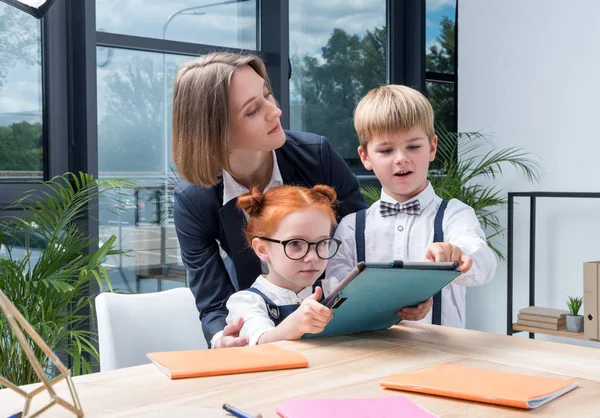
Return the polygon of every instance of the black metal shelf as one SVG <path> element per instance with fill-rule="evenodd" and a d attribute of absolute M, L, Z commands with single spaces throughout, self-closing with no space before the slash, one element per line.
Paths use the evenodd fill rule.
<path fill-rule="evenodd" d="M 507 230 L 507 238 L 508 242 L 507 247 L 507 335 L 512 335 L 517 332 L 524 332 L 513 328 L 513 301 L 514 261 L 513 257 L 514 223 L 514 201 L 515 197 L 522 197 L 529 198 L 530 202 L 529 239 L 529 306 L 535 306 L 535 272 L 536 220 L 536 198 L 600 198 L 600 192 L 557 192 L 533 191 L 531 192 L 509 192 L 507 206 L 508 211 Z M 534 332 L 529 332 L 529 338 L 534 338 Z"/>

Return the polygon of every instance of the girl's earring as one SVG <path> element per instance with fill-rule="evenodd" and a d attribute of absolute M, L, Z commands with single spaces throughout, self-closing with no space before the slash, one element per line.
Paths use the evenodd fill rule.
<path fill-rule="evenodd" d="M 268 262 L 269 261 L 269 257 L 265 255 L 265 256 L 262 257 L 262 259 L 264 262 Z"/>

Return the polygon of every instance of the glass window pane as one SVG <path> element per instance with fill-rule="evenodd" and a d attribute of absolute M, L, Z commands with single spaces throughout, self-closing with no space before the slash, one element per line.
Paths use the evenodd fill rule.
<path fill-rule="evenodd" d="M 455 100 L 454 92 L 455 87 L 454 83 L 446 83 L 426 82 L 426 93 L 428 98 L 432 105 L 435 117 L 436 130 L 440 126 L 450 132 L 456 132 L 457 127 L 456 123 Z M 431 169 L 441 168 L 443 162 L 442 153 L 438 153 L 436 158 L 430 166 Z M 445 149 L 449 149 L 446 145 Z"/>
<path fill-rule="evenodd" d="M 290 56 L 292 68 L 292 77 L 290 81 L 290 122 L 292 129 L 306 131 L 324 135 L 353 168 L 362 169 L 357 153 L 358 139 L 353 126 L 353 111 L 358 101 L 371 89 L 387 82 L 386 42 L 386 0 L 366 0 L 361 2 L 311 2 L 291 1 L 289 5 L 290 31 Z"/>
<path fill-rule="evenodd" d="M 109 192 L 100 197 L 99 208 L 100 238 L 104 239 L 113 234 L 117 236 L 122 248 L 132 250 L 129 256 L 109 257 L 107 263 L 114 271 L 111 278 L 117 288 L 128 291 L 155 291 L 185 285 L 185 272 L 181 263 L 172 217 L 173 189 L 178 180 L 171 158 L 171 112 L 173 79 L 180 64 L 194 58 L 173 55 L 117 49 L 98 48 L 97 55 L 105 58 L 97 69 L 98 79 L 98 131 L 99 175 L 100 179 L 125 178 L 132 182 L 131 186 L 117 192 Z M 167 107 L 162 106 L 166 99 Z"/>
<path fill-rule="evenodd" d="M 41 56 L 41 27 L 39 21 L 33 17 L 4 3 L 0 3 L 0 181 L 17 181 L 38 180 L 43 177 L 42 107 Z"/>
<path fill-rule="evenodd" d="M 454 73 L 455 37 L 455 24 L 456 0 L 426 0 L 426 70 L 429 71 L 445 73 Z"/>
<path fill-rule="evenodd" d="M 426 94 L 433 107 L 435 118 L 435 123 L 443 125 L 445 129 L 455 133 L 456 129 L 455 99 L 454 92 L 454 83 L 448 83 L 432 82 L 428 81 L 426 84 Z"/>
<path fill-rule="evenodd" d="M 231 0 L 215 1 L 179 0 L 96 0 L 96 18 L 98 30 L 122 34 L 230 47 L 257 50 L 256 27 L 256 0 Z"/>

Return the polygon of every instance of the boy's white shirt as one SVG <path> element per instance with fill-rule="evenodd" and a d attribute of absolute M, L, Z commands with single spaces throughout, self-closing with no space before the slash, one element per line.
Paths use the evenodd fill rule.
<path fill-rule="evenodd" d="M 410 215 L 402 213 L 384 217 L 380 215 L 380 200 L 395 204 L 396 200 L 389 196 L 382 190 L 380 199 L 367 209 L 365 227 L 365 262 L 389 262 L 394 260 L 413 261 L 424 261 L 426 250 L 433 241 L 434 229 L 434 219 L 442 199 L 436 195 L 430 183 L 426 189 L 408 201 L 419 200 L 421 209 L 421 215 Z M 486 243 L 485 235 L 472 208 L 455 198 L 448 202 L 443 221 L 444 242 L 453 243 L 474 260 L 470 271 L 461 275 L 442 290 L 442 325 L 466 328 L 466 286 L 484 285 L 493 279 L 496 267 L 496 257 Z M 334 237 L 342 241 L 337 254 L 329 261 L 326 272 L 327 279 L 334 279 L 339 283 L 357 264 L 355 233 L 355 224 L 356 214 L 349 214 L 341 220 Z M 420 322 L 431 323 L 433 315 L 431 311 Z"/>
<path fill-rule="evenodd" d="M 269 317 L 266 304 L 263 298 L 259 295 L 253 292 L 243 290 L 235 293 L 229 298 L 226 305 L 229 313 L 226 319 L 227 324 L 234 322 L 240 318 L 244 318 L 244 324 L 239 335 L 240 337 L 247 336 L 249 339 L 249 345 L 256 345 L 261 335 L 275 327 L 274 323 Z M 251 287 L 255 288 L 260 291 L 278 306 L 300 304 L 305 299 L 313 293 L 312 287 L 306 287 L 297 294 L 290 290 L 278 286 L 268 281 L 264 276 L 260 275 L 256 280 Z M 322 289 L 325 297 L 329 295 L 336 287 L 339 283 L 333 279 L 322 280 Z M 213 337 L 213 342 L 217 340 Z"/>

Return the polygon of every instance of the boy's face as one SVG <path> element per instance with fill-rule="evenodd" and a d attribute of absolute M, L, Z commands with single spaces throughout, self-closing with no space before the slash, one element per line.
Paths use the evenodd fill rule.
<path fill-rule="evenodd" d="M 412 198 L 425 189 L 427 185 L 427 175 L 429 164 L 435 158 L 437 147 L 437 136 L 434 136 L 430 142 L 423 128 L 415 127 L 408 130 L 391 133 L 374 135 L 368 143 L 366 150 L 359 146 L 358 152 L 364 167 L 368 170 L 372 170 L 380 181 L 386 194 L 400 202 L 404 202 Z"/>

